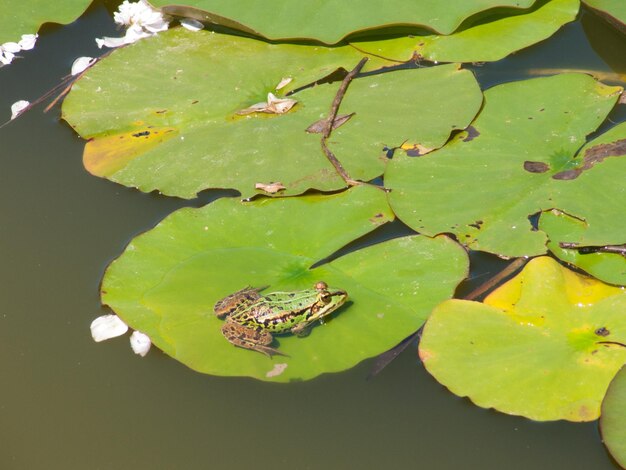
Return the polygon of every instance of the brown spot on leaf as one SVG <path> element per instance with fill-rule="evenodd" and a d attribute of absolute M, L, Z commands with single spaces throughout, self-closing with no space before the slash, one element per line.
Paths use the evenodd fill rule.
<path fill-rule="evenodd" d="M 481 220 L 479 220 L 475 222 L 467 225 L 475 228 L 479 230 L 481 229 L 481 226 L 484 222 Z"/>
<path fill-rule="evenodd" d="M 581 174 L 583 170 L 581 169 L 572 169 L 560 172 L 553 175 L 552 178 L 558 180 L 571 180 L 575 179 Z"/>
<path fill-rule="evenodd" d="M 550 167 L 547 163 L 543 162 L 533 161 L 525 161 L 523 165 L 524 169 L 529 172 L 534 173 L 543 173 L 549 170 L 551 168 Z"/>
<path fill-rule="evenodd" d="M 609 335 L 610 333 L 610 332 L 607 328 L 603 327 L 599 327 L 601 328 L 596 329 L 594 333 L 599 336 L 605 337 Z"/>
<path fill-rule="evenodd" d="M 369 219 L 369 221 L 373 223 L 373 224 L 380 225 L 386 222 L 384 215 L 385 214 L 379 213 L 378 213 Z"/>
<path fill-rule="evenodd" d="M 605 158 L 615 156 L 622 156 L 626 155 L 626 139 L 621 139 L 619 140 L 605 144 L 599 144 L 591 147 L 586 150 L 583 159 L 583 164 L 582 169 L 585 170 L 589 169 L 598 163 L 602 162 Z"/>

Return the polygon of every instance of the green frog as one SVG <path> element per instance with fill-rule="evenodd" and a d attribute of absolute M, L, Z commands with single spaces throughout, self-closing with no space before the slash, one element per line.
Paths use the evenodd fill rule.
<path fill-rule="evenodd" d="M 246 287 L 218 301 L 213 308 L 218 318 L 226 318 L 221 331 L 228 341 L 236 346 L 257 351 L 271 357 L 276 354 L 285 355 L 269 345 L 273 342 L 273 334 L 291 333 L 300 336 L 308 334 L 310 326 L 316 321 L 321 320 L 343 305 L 348 296 L 344 290 L 329 288 L 325 282 L 320 281 L 311 289 L 283 292 L 276 292 L 260 295 L 261 288 Z"/>

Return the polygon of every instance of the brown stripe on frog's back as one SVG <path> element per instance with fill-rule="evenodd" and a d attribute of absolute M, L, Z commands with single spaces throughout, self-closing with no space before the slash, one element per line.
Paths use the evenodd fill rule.
<path fill-rule="evenodd" d="M 214 306 L 214 312 L 219 319 L 232 314 L 239 309 L 243 309 L 247 306 L 251 305 L 261 297 L 258 292 L 259 289 L 248 286 L 216 302 Z"/>

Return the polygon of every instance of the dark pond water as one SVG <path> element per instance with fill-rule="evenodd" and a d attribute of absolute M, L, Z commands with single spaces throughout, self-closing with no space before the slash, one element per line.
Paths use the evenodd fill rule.
<path fill-rule="evenodd" d="M 365 380 L 372 363 L 364 363 L 347 372 L 284 386 L 241 379 L 225 379 L 197 374 L 155 350 L 143 359 L 131 354 L 126 338 L 95 345 L 88 332 L 91 320 L 105 311 L 99 305 L 98 285 L 106 265 L 119 254 L 129 240 L 184 204 L 201 205 L 222 194 L 210 193 L 191 203 L 138 193 L 88 175 L 81 166 L 82 141 L 60 120 L 58 107 L 44 115 L 40 106 L 0 130 L 0 302 L 0 370 L 3 380 L 0 397 L 0 469 L 241 469 L 245 468 L 306 469 L 328 468 L 517 469 L 617 469 L 602 446 L 596 424 L 538 423 L 477 408 L 467 400 L 455 397 L 426 373 L 411 347 L 373 380 Z M 75 56 L 99 54 L 93 38 L 116 33 L 109 11 L 97 3 L 76 23 L 66 27 L 45 27 L 35 50 L 0 72 L 0 120 L 8 119 L 10 104 L 19 99 L 34 100 L 67 73 Z M 626 73 L 626 40 L 588 13 L 549 40 L 501 62 L 474 68 L 484 87 L 527 76 L 529 69 L 571 68 Z M 483 272 L 495 269 L 488 258 L 475 256 Z M 611 115 L 614 121 L 626 120 L 624 110 Z"/>

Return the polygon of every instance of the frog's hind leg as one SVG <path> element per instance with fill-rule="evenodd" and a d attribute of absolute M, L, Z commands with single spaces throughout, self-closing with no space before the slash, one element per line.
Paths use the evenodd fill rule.
<path fill-rule="evenodd" d="M 255 288 L 248 286 L 216 302 L 214 306 L 214 312 L 218 318 L 222 318 L 235 312 L 239 307 L 252 304 L 261 297 L 258 292 L 264 288 Z"/>
<path fill-rule="evenodd" d="M 262 353 L 270 357 L 277 355 L 288 356 L 276 349 L 269 346 L 273 340 L 272 334 L 265 330 L 248 327 L 231 322 L 226 322 L 221 329 L 222 333 L 228 341 L 236 346 L 257 351 Z"/>

